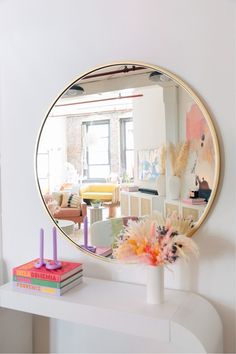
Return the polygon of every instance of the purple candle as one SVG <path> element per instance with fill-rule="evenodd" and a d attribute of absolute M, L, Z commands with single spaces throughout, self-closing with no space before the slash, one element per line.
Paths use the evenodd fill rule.
<path fill-rule="evenodd" d="M 61 268 L 62 266 L 61 262 L 57 260 L 57 232 L 56 227 L 53 227 L 53 261 L 48 261 L 46 264 L 46 268 L 51 270 L 55 270 Z"/>
<path fill-rule="evenodd" d="M 35 264 L 35 268 L 41 268 L 44 264 L 45 266 L 44 257 L 44 231 L 42 227 L 40 230 L 40 234 L 39 251 L 39 259 Z"/>
<path fill-rule="evenodd" d="M 53 227 L 53 260 L 56 264 L 57 260 L 57 232 L 56 227 Z"/>
<path fill-rule="evenodd" d="M 84 226 L 84 247 L 87 248 L 88 244 L 88 218 L 86 215 L 83 220 Z"/>

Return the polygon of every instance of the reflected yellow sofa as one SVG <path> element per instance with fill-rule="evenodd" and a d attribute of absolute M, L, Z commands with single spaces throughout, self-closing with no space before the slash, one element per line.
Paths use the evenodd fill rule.
<path fill-rule="evenodd" d="M 98 200 L 106 202 L 110 202 L 114 204 L 118 203 L 119 201 L 119 186 L 118 184 L 110 183 L 87 183 L 89 184 L 85 184 L 80 187 L 80 196 L 85 200 Z"/>

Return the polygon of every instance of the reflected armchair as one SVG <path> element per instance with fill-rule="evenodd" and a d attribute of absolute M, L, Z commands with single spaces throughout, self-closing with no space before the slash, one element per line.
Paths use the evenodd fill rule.
<path fill-rule="evenodd" d="M 80 228 L 80 225 L 83 221 L 84 218 L 87 214 L 87 204 L 83 202 L 81 202 L 81 204 L 79 208 L 66 207 L 64 208 L 61 207 L 58 209 L 53 213 L 53 217 L 58 220 L 69 220 L 75 222 L 73 223 L 78 223 L 78 224 Z"/>
<path fill-rule="evenodd" d="M 48 209 L 50 213 L 55 219 L 60 220 L 67 220 L 75 222 L 73 223 L 78 223 L 79 227 L 87 213 L 87 204 L 81 200 L 78 194 L 74 194 L 64 193 L 59 192 L 57 193 L 53 193 L 44 197 L 45 202 Z M 52 208 L 49 206 L 54 205 L 57 207 Z"/>

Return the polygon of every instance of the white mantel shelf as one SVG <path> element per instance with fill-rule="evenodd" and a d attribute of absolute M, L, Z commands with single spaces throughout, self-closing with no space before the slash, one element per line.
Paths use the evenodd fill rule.
<path fill-rule="evenodd" d="M 160 342 L 173 343 L 178 347 L 183 347 L 183 340 L 187 350 L 205 352 L 222 352 L 222 325 L 219 317 L 213 306 L 201 296 L 188 292 L 165 289 L 165 303 L 160 305 L 150 305 L 146 303 L 146 291 L 145 286 L 84 277 L 82 284 L 59 297 L 54 297 L 46 295 L 37 295 L 12 289 L 12 283 L 8 283 L 0 287 L 0 307 L 72 322 L 87 325 L 136 336 L 155 339 Z"/>

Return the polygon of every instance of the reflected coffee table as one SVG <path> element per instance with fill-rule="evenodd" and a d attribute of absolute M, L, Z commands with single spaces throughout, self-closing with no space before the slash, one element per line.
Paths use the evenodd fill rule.
<path fill-rule="evenodd" d="M 104 202 L 103 205 L 104 207 L 108 208 L 109 211 L 108 218 L 114 218 L 116 217 L 117 207 L 119 204 L 120 203 Z"/>

